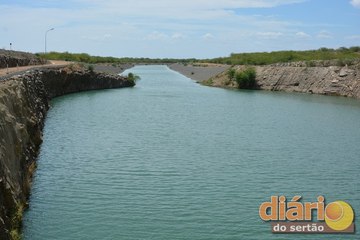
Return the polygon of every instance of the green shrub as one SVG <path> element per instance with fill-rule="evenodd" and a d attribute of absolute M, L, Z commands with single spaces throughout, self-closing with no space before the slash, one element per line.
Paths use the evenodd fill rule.
<path fill-rule="evenodd" d="M 238 87 L 242 89 L 254 89 L 256 86 L 256 71 L 254 68 L 250 67 L 241 72 L 236 72 L 235 75 L 235 79 L 238 84 Z"/>
<path fill-rule="evenodd" d="M 342 67 L 346 65 L 343 59 L 339 59 L 339 61 L 338 59 L 336 64 L 337 66 L 341 66 Z"/>
<path fill-rule="evenodd" d="M 88 65 L 88 69 L 90 72 L 94 72 L 94 66 L 92 65 Z"/>
<path fill-rule="evenodd" d="M 212 86 L 213 84 L 213 78 L 209 78 L 208 80 L 201 81 L 200 83 L 203 85 L 208 86 Z"/>
<path fill-rule="evenodd" d="M 316 65 L 315 61 L 307 61 L 306 64 L 307 67 L 315 67 Z"/>
<path fill-rule="evenodd" d="M 345 66 L 346 65 L 353 65 L 354 63 L 355 62 L 351 59 L 344 59 Z"/>
<path fill-rule="evenodd" d="M 127 75 L 128 80 L 133 81 L 139 80 L 141 78 L 139 76 L 135 74 L 130 72 L 129 74 L 128 72 L 128 77 Z"/>
<path fill-rule="evenodd" d="M 329 52 L 334 51 L 334 49 L 323 47 L 318 50 L 324 52 Z"/>
<path fill-rule="evenodd" d="M 351 47 L 348 49 L 352 52 L 360 52 L 360 47 L 358 46 L 353 46 L 355 47 Z"/>
<path fill-rule="evenodd" d="M 227 73 L 229 80 L 232 81 L 235 79 L 236 70 L 234 68 L 230 68 Z"/>

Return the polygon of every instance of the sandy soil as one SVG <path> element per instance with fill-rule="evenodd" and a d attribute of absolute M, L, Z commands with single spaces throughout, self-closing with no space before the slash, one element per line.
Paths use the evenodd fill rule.
<path fill-rule="evenodd" d="M 227 65 L 217 64 L 200 64 L 192 65 L 190 64 L 186 65 L 178 63 L 174 63 L 176 64 L 168 64 L 169 68 L 182 74 L 194 80 L 199 81 L 204 81 L 216 76 L 217 75 L 223 72 L 229 68 L 231 67 Z"/>

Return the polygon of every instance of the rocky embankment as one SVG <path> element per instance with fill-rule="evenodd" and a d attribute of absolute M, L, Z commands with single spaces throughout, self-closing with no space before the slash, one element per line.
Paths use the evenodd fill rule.
<path fill-rule="evenodd" d="M 360 98 L 360 68 L 343 67 L 331 66 L 329 67 L 303 67 L 299 68 L 293 67 L 280 67 L 282 68 L 260 67 L 256 68 L 257 74 L 257 83 L 260 89 L 275 91 L 300 92 L 305 93 L 312 93 L 326 95 L 344 96 L 349 97 Z"/>
<path fill-rule="evenodd" d="M 16 76 L 1 82 L 0 83 L 0 240 L 18 239 L 23 210 L 26 208 L 30 191 L 32 175 L 36 167 L 36 160 L 39 148 L 42 141 L 42 131 L 46 114 L 49 107 L 49 102 L 52 98 L 66 94 L 71 93 L 90 90 L 114 88 L 131 87 L 136 84 L 132 81 L 120 76 L 93 72 L 79 68 L 69 67 L 58 69 L 47 69 L 32 71 L 20 76 Z"/>
<path fill-rule="evenodd" d="M 293 92 L 310 93 L 326 95 L 344 96 L 349 97 L 360 98 L 360 64 L 349 66 L 322 66 L 308 67 L 300 64 L 280 64 L 265 66 L 254 66 L 256 73 L 256 88 L 264 90 Z M 229 88 L 238 88 L 236 81 L 230 81 L 226 70 L 225 71 L 203 82 L 203 84 L 211 86 Z M 246 66 L 234 66 L 233 68 L 238 72 L 240 72 L 247 68 Z"/>
<path fill-rule="evenodd" d="M 40 58 L 33 54 L 24 52 L 15 51 L 1 50 L 0 48 L 0 68 L 15 67 L 23 66 L 36 65 L 46 64 L 46 60 Z"/>

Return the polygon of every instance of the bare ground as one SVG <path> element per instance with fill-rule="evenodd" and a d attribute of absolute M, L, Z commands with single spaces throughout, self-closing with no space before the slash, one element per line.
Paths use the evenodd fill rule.
<path fill-rule="evenodd" d="M 192 79 L 200 82 L 205 81 L 213 77 L 214 77 L 230 68 L 230 66 L 229 65 L 217 64 L 188 64 L 186 65 L 178 63 L 174 63 L 176 64 L 169 64 L 168 67 L 173 70 L 182 74 Z"/>
<path fill-rule="evenodd" d="M 24 66 L 20 67 L 4 68 L 0 69 L 0 77 L 5 76 L 9 74 L 13 74 L 17 72 L 20 72 L 30 70 L 36 68 L 46 67 L 53 66 L 65 66 L 71 64 L 72 62 L 63 61 L 59 61 L 51 60 L 49 64 L 42 65 L 38 65 Z"/>

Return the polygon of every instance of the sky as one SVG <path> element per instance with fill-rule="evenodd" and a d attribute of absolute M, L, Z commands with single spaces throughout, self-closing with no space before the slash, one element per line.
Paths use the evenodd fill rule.
<path fill-rule="evenodd" d="M 46 30 L 55 28 L 47 33 L 47 51 L 66 51 L 76 53 L 82 52 L 100 56 L 167 58 L 209 58 L 227 56 L 232 53 L 289 50 L 302 50 L 317 49 L 321 47 L 336 48 L 341 47 L 360 46 L 360 0 L 170 0 L 31 0 L 0 0 L 0 48 L 9 49 L 12 42 L 12 50 L 32 52 L 44 52 Z"/>

